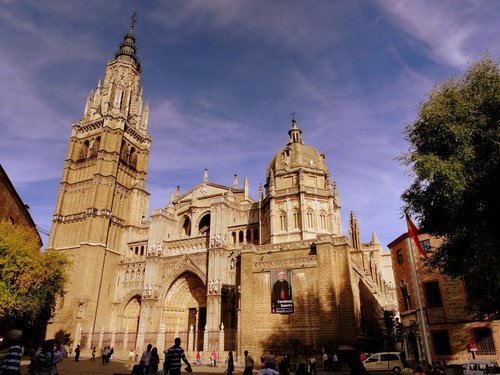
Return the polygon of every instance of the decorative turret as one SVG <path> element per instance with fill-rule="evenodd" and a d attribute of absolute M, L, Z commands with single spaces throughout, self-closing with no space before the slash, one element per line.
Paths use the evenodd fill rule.
<path fill-rule="evenodd" d="M 353 248 L 357 250 L 361 250 L 361 244 L 359 227 L 357 219 L 355 213 L 351 210 L 350 216 L 349 231 L 349 235 L 351 243 L 352 248 Z"/>
<path fill-rule="evenodd" d="M 239 188 L 238 177 L 237 179 L 237 174 L 234 174 L 233 184 L 233 188 L 237 189 Z"/>
<path fill-rule="evenodd" d="M 289 141 L 287 145 L 291 145 L 293 143 L 298 143 L 303 144 L 303 142 L 301 136 L 302 132 L 301 129 L 297 128 L 296 124 L 296 120 L 293 116 L 292 123 L 292 128 L 290 129 L 288 133 L 290 137 Z"/>
<path fill-rule="evenodd" d="M 209 181 L 208 178 L 208 170 L 206 167 L 204 171 L 203 182 L 207 183 Z"/>
<path fill-rule="evenodd" d="M 248 179 L 246 176 L 244 179 L 244 199 L 248 201 L 249 199 L 249 188 Z"/>

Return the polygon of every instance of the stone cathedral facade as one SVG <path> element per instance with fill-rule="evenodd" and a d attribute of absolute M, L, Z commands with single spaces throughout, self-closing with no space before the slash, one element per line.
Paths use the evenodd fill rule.
<path fill-rule="evenodd" d="M 73 341 L 84 349 L 112 345 L 117 353 L 140 352 L 149 342 L 163 351 L 178 335 L 189 354 L 195 351 L 224 353 L 231 350 L 240 355 L 247 349 L 256 355 L 269 350 L 312 351 L 342 345 L 352 347 L 374 346 L 383 334 L 381 320 L 383 308 L 387 305 L 385 283 L 381 276 L 381 246 L 374 233 L 369 243 L 362 243 L 356 216 L 351 213 L 347 237 L 341 234 L 340 201 L 323 154 L 305 144 L 296 121 L 292 121 L 288 141 L 270 162 L 256 201 L 250 197 L 247 178 L 239 187 L 236 177 L 233 186 L 223 186 L 210 181 L 206 170 L 199 184 L 184 193 L 172 193 L 168 206 L 153 210 L 148 218 L 149 194 L 146 187 L 151 138 L 148 132 L 149 105 L 143 103 L 143 90 L 140 84 L 141 70 L 132 23 L 113 59 L 107 64 L 104 78 L 88 96 L 82 120 L 73 123 L 49 240 L 48 248 L 66 253 L 73 263 L 66 295 L 58 301 L 55 315 L 48 327 L 47 337 L 62 329 L 72 334 Z M 273 297 L 273 285 L 283 273 L 290 286 L 291 297 Z M 283 310 L 272 308 L 277 303 Z"/>

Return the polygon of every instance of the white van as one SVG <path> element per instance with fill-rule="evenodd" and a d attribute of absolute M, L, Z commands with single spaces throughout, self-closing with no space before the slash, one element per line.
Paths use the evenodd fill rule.
<path fill-rule="evenodd" d="M 367 372 L 374 372 L 378 373 L 383 372 L 398 374 L 400 374 L 404 367 L 400 357 L 400 352 L 381 352 L 372 355 L 366 359 L 363 363 L 365 368 Z"/>
<path fill-rule="evenodd" d="M 480 375 L 498 373 L 499 369 L 497 363 L 490 360 L 472 359 L 467 361 L 467 362 L 463 364 L 464 375 Z"/>

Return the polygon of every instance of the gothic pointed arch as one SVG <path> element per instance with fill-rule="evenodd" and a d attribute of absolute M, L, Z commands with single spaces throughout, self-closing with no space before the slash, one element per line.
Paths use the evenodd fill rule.
<path fill-rule="evenodd" d="M 123 311 L 122 318 L 122 322 L 121 327 L 123 331 L 127 331 L 131 333 L 138 332 L 139 319 L 141 307 L 141 297 L 137 295 L 133 295 L 132 297 L 129 297 L 128 301 L 125 306 Z"/>

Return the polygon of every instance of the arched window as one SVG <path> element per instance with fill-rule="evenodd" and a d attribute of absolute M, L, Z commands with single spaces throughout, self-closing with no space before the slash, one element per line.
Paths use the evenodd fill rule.
<path fill-rule="evenodd" d="M 321 211 L 320 214 L 320 227 L 322 230 L 326 230 L 327 228 L 327 220 L 326 218 L 327 216 L 325 211 Z"/>
<path fill-rule="evenodd" d="M 128 161 L 129 165 L 135 169 L 137 166 L 137 153 L 136 149 L 132 147 L 130 150 L 129 160 Z"/>
<path fill-rule="evenodd" d="M 127 270 L 125 273 L 124 280 L 127 281 L 129 277 L 129 273 Z"/>
<path fill-rule="evenodd" d="M 258 228 L 254 228 L 253 233 L 253 242 L 257 244 L 259 243 L 259 230 Z"/>
<path fill-rule="evenodd" d="M 237 240 L 236 242 L 236 233 L 234 232 L 231 233 L 232 237 L 232 243 L 235 244 L 236 244 Z"/>
<path fill-rule="evenodd" d="M 89 147 L 89 141 L 87 140 L 85 140 L 82 145 L 80 149 L 79 156 L 78 155 L 79 160 L 84 159 L 88 156 L 87 155 Z"/>
<path fill-rule="evenodd" d="M 191 221 L 188 216 L 184 220 L 184 225 L 183 223 L 182 231 L 184 236 L 190 236 L 191 234 Z"/>
<path fill-rule="evenodd" d="M 298 229 L 299 227 L 299 212 L 296 208 L 293 212 L 293 227 L 294 229 Z"/>
<path fill-rule="evenodd" d="M 307 217 L 307 222 L 308 228 L 312 228 L 314 227 L 313 214 L 312 210 L 308 210 L 306 215 Z"/>
<path fill-rule="evenodd" d="M 140 256 L 139 249 L 137 245 L 134 249 L 135 249 L 135 254 L 136 258 L 138 256 Z"/>
<path fill-rule="evenodd" d="M 251 243 L 251 229 L 247 229 L 246 234 L 246 241 L 247 243 Z"/>
<path fill-rule="evenodd" d="M 243 231 L 239 231 L 239 243 L 243 243 L 244 241 L 244 233 Z"/>
<path fill-rule="evenodd" d="M 137 270 L 136 277 L 136 279 L 140 279 L 141 277 L 141 270 Z"/>
<path fill-rule="evenodd" d="M 279 227 L 281 231 L 285 231 L 287 228 L 286 217 L 286 213 L 283 211 L 281 211 L 278 216 Z"/>
<path fill-rule="evenodd" d="M 141 246 L 140 248 L 140 252 L 141 256 L 144 256 L 145 254 L 145 250 L 144 246 Z"/>
<path fill-rule="evenodd" d="M 199 230 L 199 235 L 207 235 L 207 237 L 210 233 L 210 225 L 211 217 L 210 213 L 206 213 L 201 219 L 198 226 Z"/>
<path fill-rule="evenodd" d="M 130 278 L 132 281 L 135 277 L 135 272 L 133 269 L 130 274 Z"/>

